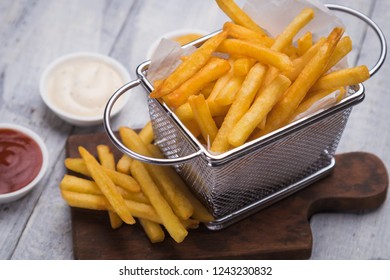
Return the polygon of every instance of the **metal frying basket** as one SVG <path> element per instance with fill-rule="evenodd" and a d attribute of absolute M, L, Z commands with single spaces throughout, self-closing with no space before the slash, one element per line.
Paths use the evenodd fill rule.
<path fill-rule="evenodd" d="M 208 228 L 214 230 L 223 228 L 297 191 L 330 173 L 335 165 L 334 155 L 344 129 L 353 106 L 364 100 L 364 86 L 361 84 L 350 87 L 347 97 L 331 108 L 308 117 L 303 118 L 258 139 L 254 140 L 220 155 L 215 155 L 209 152 L 188 130 L 168 106 L 155 99 L 148 99 L 149 112 L 155 135 L 155 141 L 168 159 L 159 159 L 148 157 L 138 154 L 124 146 L 115 135 L 111 128 L 110 121 L 111 110 L 120 95 L 141 84 L 149 94 L 153 89 L 151 82 L 146 77 L 147 70 L 151 61 L 147 61 L 138 66 L 137 71 L 138 79 L 127 84 L 116 91 L 107 104 L 104 116 L 104 124 L 109 137 L 120 150 L 132 157 L 147 163 L 166 165 L 173 165 L 192 190 L 217 219 L 207 224 Z M 381 52 L 380 57 L 376 64 L 370 71 L 371 76 L 377 72 L 385 60 L 387 49 L 385 39 L 381 30 L 374 22 L 359 12 L 348 8 L 336 5 L 327 5 L 329 8 L 349 13 L 363 20 L 374 29 L 381 42 Z M 190 44 L 197 46 L 215 34 L 214 33 Z"/>

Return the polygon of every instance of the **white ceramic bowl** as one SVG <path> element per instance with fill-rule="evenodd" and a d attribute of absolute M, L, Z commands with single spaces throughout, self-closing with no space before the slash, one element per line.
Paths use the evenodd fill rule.
<path fill-rule="evenodd" d="M 156 40 L 152 43 L 147 52 L 147 59 L 149 60 L 152 58 L 153 54 L 157 48 L 160 43 L 161 39 L 165 38 L 166 39 L 173 40 L 176 38 L 187 35 L 192 34 L 198 34 L 204 36 L 210 33 L 212 33 L 204 30 L 196 29 L 179 29 L 164 34 L 162 35 Z"/>
<path fill-rule="evenodd" d="M 34 132 L 22 126 L 14 124 L 8 123 L 0 123 L 0 129 L 10 129 L 21 133 L 26 135 L 34 140 L 38 145 L 42 154 L 42 164 L 40 169 L 38 173 L 34 179 L 29 183 L 23 187 L 15 191 L 8 193 L 0 194 L 0 204 L 8 203 L 17 200 L 21 198 L 31 191 L 39 182 L 45 174 L 47 170 L 48 164 L 48 154 L 46 146 L 40 137 Z"/>
<path fill-rule="evenodd" d="M 123 83 L 118 88 L 131 80 L 129 73 L 123 65 L 113 58 L 101 54 L 84 52 L 79 52 L 77 53 L 73 53 L 60 57 L 49 64 L 41 76 L 39 84 L 40 92 L 42 98 L 46 105 L 59 117 L 70 124 L 78 126 L 89 126 L 98 125 L 103 122 L 103 113 L 95 116 L 81 116 L 77 114 L 71 113 L 61 108 L 50 98 L 47 87 L 48 76 L 56 69 L 65 63 L 70 63 L 74 60 L 85 59 L 105 63 L 118 73 Z M 129 95 L 123 95 L 113 108 L 111 116 L 114 116 L 120 112 L 126 104 L 128 100 Z"/>

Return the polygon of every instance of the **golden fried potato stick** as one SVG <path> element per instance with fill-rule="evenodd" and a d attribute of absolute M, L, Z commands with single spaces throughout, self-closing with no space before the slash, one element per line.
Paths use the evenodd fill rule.
<path fill-rule="evenodd" d="M 115 160 L 114 156 L 111 152 L 109 147 L 106 145 L 102 145 L 102 144 L 97 146 L 97 152 L 99 161 L 102 166 L 112 170 L 115 170 Z M 110 223 L 112 228 L 115 229 L 119 228 L 123 223 L 123 222 L 119 216 L 119 215 L 114 212 L 110 211 L 108 211 Z"/>
<path fill-rule="evenodd" d="M 114 211 L 114 209 L 108 201 L 103 195 L 97 195 L 74 192 L 69 191 L 61 190 L 61 194 L 65 201 L 72 207 L 94 210 L 107 210 Z M 151 205 L 137 202 L 129 200 L 125 200 L 125 204 L 128 210 L 134 217 L 138 218 L 142 218 L 161 224 L 162 220 Z"/>
<path fill-rule="evenodd" d="M 237 76 L 233 75 L 233 76 L 228 82 L 223 89 L 219 92 L 217 97 L 215 98 L 215 102 L 220 105 L 222 106 L 226 106 L 232 104 L 234 100 L 236 95 L 242 84 L 245 77 L 243 76 Z"/>
<path fill-rule="evenodd" d="M 166 95 L 176 89 L 196 73 L 207 63 L 211 56 L 213 52 L 217 49 L 220 44 L 227 36 L 227 32 L 223 31 L 222 32 L 209 39 L 176 68 L 172 74 L 170 75 L 151 92 L 150 97 L 153 98 L 158 98 Z"/>
<path fill-rule="evenodd" d="M 222 11 L 231 19 L 236 23 L 252 30 L 264 35 L 266 35 L 266 32 L 252 20 L 252 18 L 248 15 L 232 0 L 216 0 L 216 2 Z"/>
<path fill-rule="evenodd" d="M 282 32 L 282 33 L 277 36 L 274 43 L 271 48 L 272 49 L 280 52 L 285 50 L 288 46 L 292 44 L 292 41 L 296 34 L 307 24 L 314 18 L 314 10 L 310 8 L 306 8 L 301 11 L 290 23 Z"/>
<path fill-rule="evenodd" d="M 254 138 L 268 133 L 285 125 L 291 117 L 311 87 L 321 76 L 336 45 L 340 39 L 344 31 L 342 28 L 336 27 L 329 35 L 324 45 L 320 47 L 319 51 L 316 54 L 303 69 L 297 78 L 284 95 L 282 99 L 277 103 L 267 117 L 267 122 L 265 128 L 260 132 L 255 134 Z"/>
<path fill-rule="evenodd" d="M 145 144 L 149 144 L 153 142 L 154 138 L 154 133 L 151 121 L 149 121 L 141 130 L 139 133 L 139 135 L 142 140 Z"/>
<path fill-rule="evenodd" d="M 164 198 L 157 187 L 149 173 L 144 164 L 138 161 L 132 161 L 131 171 L 136 180 L 140 183 L 142 190 L 149 199 L 152 205 L 160 217 L 163 224 L 173 239 L 178 243 L 182 242 L 184 240 L 188 233 L 168 203 Z"/>
<path fill-rule="evenodd" d="M 254 64 L 255 64 L 255 60 L 254 59 L 246 58 L 239 58 L 235 60 L 233 66 L 233 72 L 235 76 L 246 76 L 249 71 Z"/>
<path fill-rule="evenodd" d="M 344 86 L 357 84 L 363 82 L 369 78 L 370 76 L 368 68 L 364 65 L 355 67 L 343 69 L 336 71 L 330 73 L 326 75 L 321 77 L 313 86 L 310 90 L 312 91 L 316 91 L 330 89 L 338 88 Z"/>
<path fill-rule="evenodd" d="M 199 127 L 204 140 L 208 143 L 212 143 L 218 131 L 218 129 L 212 117 L 205 99 L 203 95 L 194 95 L 189 97 L 188 102 L 190 104 L 195 120 Z"/>
<path fill-rule="evenodd" d="M 139 219 L 139 221 L 145 232 L 151 243 L 155 243 L 162 242 L 165 238 L 165 234 L 163 230 L 159 224 L 148 220 L 146 219 Z"/>
<path fill-rule="evenodd" d="M 183 122 L 183 123 L 185 126 L 190 132 L 193 136 L 197 138 L 198 137 L 201 135 L 201 130 L 197 122 L 193 119 L 187 122 Z"/>
<path fill-rule="evenodd" d="M 207 64 L 175 90 L 162 98 L 170 106 L 176 108 L 185 103 L 189 96 L 199 93 L 201 89 L 212 81 L 216 80 L 229 71 L 231 67 L 229 62 L 223 58 L 211 57 Z"/>
<path fill-rule="evenodd" d="M 175 183 L 175 187 L 185 194 L 185 195 L 189 200 L 194 207 L 194 211 L 192 217 L 198 221 L 206 223 L 214 220 L 214 218 L 205 207 L 194 195 L 189 189 L 188 187 L 182 179 L 176 172 L 172 167 L 163 167 L 165 171 L 174 182 Z M 157 146 L 151 144 L 147 147 L 154 157 L 163 158 L 163 155 Z"/>
<path fill-rule="evenodd" d="M 129 174 L 130 173 L 130 169 L 132 158 L 124 154 L 118 161 L 116 165 L 116 169 L 121 173 L 125 174 Z"/>
<path fill-rule="evenodd" d="M 140 186 L 131 176 L 115 171 L 102 167 L 105 172 L 114 183 L 115 184 L 129 191 L 134 192 L 140 192 Z M 91 177 L 89 170 L 87 168 L 84 160 L 80 158 L 65 158 L 65 165 L 68 169 L 81 174 Z"/>
<path fill-rule="evenodd" d="M 114 156 L 111 152 L 109 147 L 106 145 L 99 144 L 101 145 L 97 145 L 97 152 L 100 163 L 103 167 L 113 170 L 115 170 L 115 161 Z"/>
<path fill-rule="evenodd" d="M 63 178 L 60 183 L 60 188 L 63 190 L 82 193 L 88 194 L 103 195 L 101 191 L 94 181 L 81 178 L 71 175 L 65 174 Z M 119 192 L 123 197 L 125 199 L 148 204 L 149 202 L 145 195 L 141 192 L 133 193 L 135 192 L 130 192 L 120 187 L 116 186 Z"/>
<path fill-rule="evenodd" d="M 346 37 L 341 38 L 336 47 L 330 58 L 328 63 L 324 71 L 325 74 L 327 72 L 334 66 L 352 50 L 352 41 L 350 37 L 348 36 L 344 36 Z"/>
<path fill-rule="evenodd" d="M 269 85 L 262 90 L 250 108 L 241 118 L 230 132 L 228 136 L 228 141 L 232 146 L 237 147 L 243 144 L 248 138 L 255 129 L 258 126 L 271 110 L 273 107 L 280 99 L 291 83 L 289 79 L 282 75 L 278 75 Z"/>
<path fill-rule="evenodd" d="M 304 35 L 297 40 L 298 51 L 298 55 L 301 56 L 309 49 L 312 47 L 313 43 L 312 33 L 310 32 L 306 32 Z"/>
<path fill-rule="evenodd" d="M 80 146 L 78 150 L 81 156 L 84 160 L 86 166 L 89 172 L 99 188 L 107 199 L 114 210 L 121 218 L 125 223 L 130 224 L 134 224 L 135 220 L 127 208 L 124 200 L 122 196 L 113 182 L 107 174 L 103 168 L 91 154 L 84 148 Z"/>
<path fill-rule="evenodd" d="M 255 96 L 261 85 L 266 71 L 266 67 L 260 63 L 256 63 L 251 69 L 245 79 L 240 90 L 237 94 L 237 96 L 230 108 L 223 122 L 211 147 L 211 151 L 215 152 L 220 153 L 227 151 L 230 147 L 229 143 L 227 138 L 229 133 L 239 120 L 246 112 L 249 108 Z"/>
<path fill-rule="evenodd" d="M 166 174 L 161 166 L 148 164 L 146 167 L 159 188 L 161 192 L 178 217 L 182 219 L 186 219 L 190 217 L 193 213 L 193 207 L 190 202 L 185 196 L 184 194 L 175 188 L 175 185 L 171 178 Z M 130 128 L 126 127 L 120 127 L 119 132 L 121 139 L 124 145 L 132 150 L 141 154 L 147 156 L 151 157 L 152 155 L 138 135 L 135 131 Z"/>
<path fill-rule="evenodd" d="M 232 38 L 244 40 L 256 43 L 266 47 L 271 47 L 274 42 L 274 40 L 263 33 L 260 33 L 247 28 L 241 25 L 236 24 L 231 22 L 226 22 L 223 27 L 223 30 L 227 30 L 229 37 L 233 37 Z"/>
<path fill-rule="evenodd" d="M 290 59 L 286 54 L 273 50 L 269 48 L 260 46 L 254 43 L 249 42 L 237 39 L 226 39 L 218 46 L 218 51 L 225 53 L 246 56 L 255 59 L 261 63 L 273 66 L 277 68 L 282 71 L 288 71 L 292 67 L 292 63 Z"/>

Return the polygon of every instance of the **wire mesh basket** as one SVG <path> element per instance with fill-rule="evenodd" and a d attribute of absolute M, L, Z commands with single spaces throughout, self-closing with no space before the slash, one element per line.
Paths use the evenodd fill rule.
<path fill-rule="evenodd" d="M 353 106 L 364 100 L 364 86 L 361 84 L 350 87 L 346 98 L 331 108 L 296 121 L 267 135 L 219 155 L 212 154 L 194 137 L 167 105 L 155 99 L 148 99 L 149 112 L 155 135 L 155 142 L 168 159 L 155 159 L 138 154 L 124 146 L 117 138 L 111 128 L 110 121 L 110 115 L 113 105 L 120 96 L 136 86 L 142 85 L 149 94 L 153 89 L 152 85 L 146 76 L 150 61 L 139 64 L 137 71 L 138 79 L 127 84 L 114 93 L 107 105 L 104 118 L 104 123 L 109 137 L 118 148 L 125 153 L 139 160 L 152 164 L 173 165 L 192 190 L 215 217 L 214 221 L 207 224 L 208 228 L 214 230 L 223 228 L 307 186 L 330 173 L 335 165 L 334 155 Z M 386 52 L 386 42 L 382 32 L 377 25 L 364 15 L 359 12 L 345 7 L 334 5 L 327 5 L 332 9 L 338 10 L 352 14 L 363 20 L 373 28 L 381 42 L 381 54 L 377 63 L 370 71 L 371 76 L 379 69 L 385 60 Z M 215 34 L 211 34 L 190 44 L 197 46 Z"/>

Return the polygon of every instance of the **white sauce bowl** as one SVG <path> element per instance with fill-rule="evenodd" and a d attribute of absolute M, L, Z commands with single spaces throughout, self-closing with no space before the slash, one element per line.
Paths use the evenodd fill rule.
<path fill-rule="evenodd" d="M 88 61 L 95 64 L 96 62 L 108 67 L 119 75 L 121 82 L 111 93 L 106 93 L 110 96 L 122 85 L 130 81 L 130 75 L 124 66 L 116 60 L 110 57 L 100 54 L 83 52 L 79 52 L 66 55 L 59 58 L 50 63 L 41 76 L 39 84 L 40 92 L 42 98 L 45 104 L 59 117 L 70 124 L 78 126 L 89 126 L 98 125 L 103 122 L 103 112 L 95 115 L 83 115 L 74 112 L 74 108 L 71 110 L 66 110 L 66 106 L 61 106 L 57 103 L 62 102 L 61 97 L 65 100 L 64 95 L 59 94 L 59 92 L 49 92 L 49 81 L 54 73 L 63 67 L 68 66 L 79 61 Z M 128 95 L 124 95 L 118 100 L 113 109 L 111 116 L 114 116 L 120 112 L 126 104 L 128 100 Z M 104 107 L 108 100 L 108 98 L 101 103 Z M 55 101 L 53 100 L 54 96 L 58 99 Z"/>

